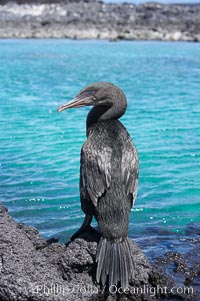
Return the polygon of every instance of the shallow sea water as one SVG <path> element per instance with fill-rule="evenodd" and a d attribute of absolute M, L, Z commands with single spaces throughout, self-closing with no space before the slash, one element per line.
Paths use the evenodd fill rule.
<path fill-rule="evenodd" d="M 120 86 L 126 94 L 128 101 L 128 108 L 126 114 L 121 120 L 127 128 L 139 152 L 140 166 L 139 191 L 136 204 L 131 213 L 129 235 L 134 238 L 144 247 L 144 251 L 152 258 L 169 250 L 183 251 L 181 240 L 189 234 L 190 238 L 200 227 L 200 117 L 200 43 L 135 42 L 80 41 L 60 40 L 0 40 L 0 201 L 6 205 L 14 219 L 35 226 L 46 238 L 57 237 L 63 242 L 68 240 L 70 236 L 81 224 L 84 216 L 80 208 L 79 191 L 79 163 L 81 146 L 85 140 L 85 121 L 89 108 L 75 109 L 58 114 L 56 110 L 59 105 L 75 96 L 80 89 L 89 83 L 96 81 L 108 81 Z"/>

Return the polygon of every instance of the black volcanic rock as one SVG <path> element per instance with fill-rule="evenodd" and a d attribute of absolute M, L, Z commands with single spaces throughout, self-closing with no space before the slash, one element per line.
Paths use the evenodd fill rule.
<path fill-rule="evenodd" d="M 200 5 L 167 5 L 151 2 L 145 4 L 137 5 L 129 3 L 105 3 L 101 1 L 89 0 L 85 1 L 77 0 L 70 1 L 66 0 L 61 1 L 55 0 L 33 0 L 29 1 L 21 0 L 17 0 L 17 2 L 8 2 L 5 0 L 1 0 L 0 5 L 0 38 L 54 38 L 103 39 L 116 40 L 120 39 L 137 40 L 171 40 L 176 41 L 180 40 L 189 41 L 200 41 Z"/>
<path fill-rule="evenodd" d="M 112 287 L 109 292 L 107 287 L 104 291 L 95 281 L 96 264 L 95 260 L 98 236 L 95 237 L 95 231 L 84 232 L 85 239 L 79 238 L 64 245 L 60 244 L 54 239 L 47 241 L 41 237 L 37 230 L 33 227 L 29 227 L 22 223 L 18 224 L 10 217 L 5 207 L 0 204 L 0 301 L 28 300 L 37 301 L 56 300 L 60 301 L 69 300 L 83 301 L 112 300 L 155 300 L 158 296 L 160 301 L 165 297 L 167 301 L 177 296 L 183 300 L 197 300 L 195 294 L 176 294 L 172 295 L 170 289 L 177 286 L 171 278 L 150 265 L 146 258 L 138 246 L 133 240 L 131 243 L 132 254 L 135 264 L 135 272 L 136 276 L 126 293 L 115 293 L 116 288 Z M 166 286 L 166 291 L 157 289 Z"/>

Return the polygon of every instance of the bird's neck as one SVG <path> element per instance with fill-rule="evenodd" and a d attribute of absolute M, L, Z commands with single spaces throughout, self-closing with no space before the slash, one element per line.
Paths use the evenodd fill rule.
<path fill-rule="evenodd" d="M 119 104 L 111 105 L 97 105 L 92 108 L 88 114 L 86 123 L 87 133 L 89 132 L 90 126 L 91 128 L 93 124 L 101 121 L 104 120 L 104 121 L 109 120 L 117 119 L 121 117 L 125 113 L 126 109 L 126 98 L 123 104 L 117 105 Z"/>
<path fill-rule="evenodd" d="M 125 110 L 120 110 L 114 106 L 104 106 L 100 105 L 102 106 L 94 106 L 90 111 L 88 114 L 87 119 L 86 125 L 88 130 L 90 126 L 99 121 L 105 120 L 116 119 L 120 118 L 123 114 L 124 114 Z"/>
<path fill-rule="evenodd" d="M 94 123 L 99 121 L 109 109 L 109 107 L 105 106 L 96 106 L 92 108 L 88 114 L 86 123 L 87 127 L 87 129 Z"/>

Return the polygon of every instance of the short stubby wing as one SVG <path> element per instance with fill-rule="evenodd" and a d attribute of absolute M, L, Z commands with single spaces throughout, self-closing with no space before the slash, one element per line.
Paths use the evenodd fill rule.
<path fill-rule="evenodd" d="M 131 202 L 131 206 L 133 206 L 136 199 L 138 187 L 138 177 L 139 171 L 138 154 L 136 149 L 130 137 L 128 137 L 128 138 L 124 144 L 124 146 L 121 164 L 122 176 L 124 186 L 126 195 L 127 195 Z"/>
<path fill-rule="evenodd" d="M 92 142 L 90 139 L 90 141 L 86 141 L 82 148 L 81 153 L 81 170 L 80 174 L 81 178 L 80 180 L 81 190 L 84 192 L 86 200 L 89 197 L 95 207 L 97 206 L 98 200 L 105 192 L 110 186 L 111 180 L 111 161 L 112 149 L 108 146 L 98 143 L 98 140 Z"/>

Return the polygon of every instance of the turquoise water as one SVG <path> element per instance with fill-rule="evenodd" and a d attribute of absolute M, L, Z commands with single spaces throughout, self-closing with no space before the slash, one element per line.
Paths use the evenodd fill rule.
<path fill-rule="evenodd" d="M 83 41 L 52 40 L 0 40 L 0 198 L 15 219 L 37 227 L 45 237 L 58 237 L 63 241 L 68 240 L 71 234 L 81 225 L 83 214 L 80 208 L 79 193 L 79 159 L 81 146 L 85 139 L 85 120 L 89 108 L 75 109 L 58 114 L 56 110 L 59 105 L 75 96 L 82 87 L 94 81 L 108 81 L 120 86 L 126 93 L 128 100 L 127 113 L 122 119 L 137 147 L 140 159 L 140 176 L 138 197 L 130 218 L 130 236 L 138 238 L 155 237 L 161 233 L 184 236 L 187 227 L 200 222 L 200 150 L 199 146 L 200 128 L 200 44 L 196 43 L 131 42 Z"/>

